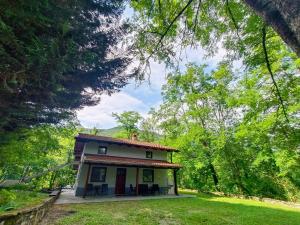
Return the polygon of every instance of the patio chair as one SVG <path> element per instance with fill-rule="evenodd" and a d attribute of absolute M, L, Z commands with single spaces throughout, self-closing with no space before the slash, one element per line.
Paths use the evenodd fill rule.
<path fill-rule="evenodd" d="M 134 185 L 130 184 L 129 195 L 135 195 L 136 193 L 136 188 L 132 186 Z"/>
<path fill-rule="evenodd" d="M 101 194 L 103 195 L 107 195 L 108 193 L 108 184 L 102 184 Z"/>
<path fill-rule="evenodd" d="M 87 193 L 86 191 L 87 195 L 91 195 L 94 191 L 94 187 L 93 184 L 89 183 L 88 185 L 87 183 Z"/>
<path fill-rule="evenodd" d="M 157 192 L 159 195 L 160 192 L 159 185 L 157 184 L 153 184 L 151 189 L 151 193 L 155 195 Z"/>
<path fill-rule="evenodd" d="M 144 195 L 148 195 L 149 193 L 148 184 L 139 184 L 139 194 Z"/>
<path fill-rule="evenodd" d="M 94 195 L 100 195 L 101 193 L 100 194 L 101 189 L 101 185 L 95 185 L 94 188 Z"/>

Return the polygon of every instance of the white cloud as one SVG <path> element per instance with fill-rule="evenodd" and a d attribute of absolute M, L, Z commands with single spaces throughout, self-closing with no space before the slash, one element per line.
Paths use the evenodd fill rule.
<path fill-rule="evenodd" d="M 146 74 L 145 80 L 140 85 L 133 80 L 118 93 L 116 93 L 111 96 L 103 95 L 99 104 L 91 107 L 86 107 L 78 111 L 77 114 L 79 120 L 84 127 L 110 128 L 117 125 L 112 115 L 113 112 L 121 113 L 121 112 L 130 110 L 139 112 L 145 118 L 151 107 L 158 108 L 162 101 L 161 90 L 163 85 L 166 84 L 166 75 L 168 72 L 164 64 L 150 60 L 150 74 L 149 81 Z M 216 68 L 217 64 L 226 56 L 226 50 L 220 46 L 218 53 L 212 57 L 205 57 L 205 52 L 201 47 L 195 48 L 186 47 L 181 54 L 178 50 L 178 57 L 180 54 L 179 66 L 180 70 L 185 71 L 185 65 L 189 62 L 194 62 L 198 64 L 207 64 L 209 69 L 210 70 Z M 235 62 L 234 68 L 238 68 L 242 66 L 242 62 Z M 136 66 L 133 62 L 132 66 Z"/>
<path fill-rule="evenodd" d="M 95 126 L 99 128 L 108 128 L 116 126 L 116 123 L 112 115 L 113 112 L 119 113 L 125 111 L 133 110 L 137 111 L 143 115 L 145 115 L 148 109 L 148 107 L 140 100 L 124 92 L 120 92 L 114 94 L 110 96 L 106 95 L 101 96 L 101 100 L 99 104 L 95 106 L 89 107 L 85 107 L 77 112 L 77 116 L 79 120 L 83 126 L 91 128 Z"/>

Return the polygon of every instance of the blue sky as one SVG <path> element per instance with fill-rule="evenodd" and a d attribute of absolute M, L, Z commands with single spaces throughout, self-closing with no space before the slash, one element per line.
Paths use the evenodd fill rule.
<path fill-rule="evenodd" d="M 128 85 L 124 87 L 121 91 L 110 96 L 102 94 L 100 103 L 98 105 L 90 107 L 85 107 L 77 112 L 77 116 L 82 126 L 91 128 L 94 127 L 105 129 L 113 127 L 117 125 L 111 113 L 119 113 L 130 110 L 139 112 L 142 116 L 146 116 L 151 107 L 158 108 L 162 101 L 161 88 L 166 82 L 165 77 L 168 72 L 163 64 L 152 61 L 150 64 L 151 71 L 150 76 L 150 84 L 147 79 L 142 84 L 138 84 L 133 80 L 130 81 Z M 200 48 L 194 49 L 188 48 L 184 50 L 180 64 L 181 70 L 185 71 L 185 65 L 189 62 L 194 62 L 198 64 L 207 64 L 209 68 L 215 68 L 217 64 L 221 61 L 225 53 L 224 49 L 220 49 L 218 54 L 212 58 L 204 58 L 204 51 Z M 132 17 L 132 11 L 130 8 L 126 8 L 124 16 L 126 18 Z"/>

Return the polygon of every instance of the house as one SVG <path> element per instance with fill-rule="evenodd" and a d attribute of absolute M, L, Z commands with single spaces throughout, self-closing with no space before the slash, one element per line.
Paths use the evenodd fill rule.
<path fill-rule="evenodd" d="M 177 189 L 177 184 L 176 173 L 181 166 L 172 162 L 172 154 L 179 151 L 177 149 L 153 143 L 138 141 L 135 134 L 132 139 L 121 139 L 80 133 L 75 139 L 76 140 L 74 150 L 75 160 L 74 167 L 77 171 L 77 176 L 75 186 L 75 196 L 98 195 L 138 195 L 161 194 L 178 194 Z"/>

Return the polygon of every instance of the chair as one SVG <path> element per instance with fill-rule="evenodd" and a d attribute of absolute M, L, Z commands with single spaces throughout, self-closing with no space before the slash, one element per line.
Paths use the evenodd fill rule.
<path fill-rule="evenodd" d="M 101 194 L 103 195 L 107 195 L 108 193 L 108 184 L 102 184 Z"/>
<path fill-rule="evenodd" d="M 94 195 L 100 195 L 101 193 L 100 194 L 101 189 L 101 185 L 95 185 L 94 188 Z"/>
<path fill-rule="evenodd" d="M 88 196 L 90 192 L 94 192 L 94 188 L 93 184 L 89 183 L 88 185 L 87 183 L 87 192 L 86 190 L 87 194 Z"/>
<path fill-rule="evenodd" d="M 129 196 L 130 195 L 135 195 L 136 193 L 136 188 L 132 186 L 134 185 L 130 184 Z"/>
<path fill-rule="evenodd" d="M 139 184 L 139 194 L 144 195 L 148 195 L 149 193 L 148 184 Z"/>
<path fill-rule="evenodd" d="M 159 195 L 160 191 L 159 186 L 158 184 L 153 184 L 151 189 L 151 193 L 154 194 L 156 194 L 156 191 Z"/>

